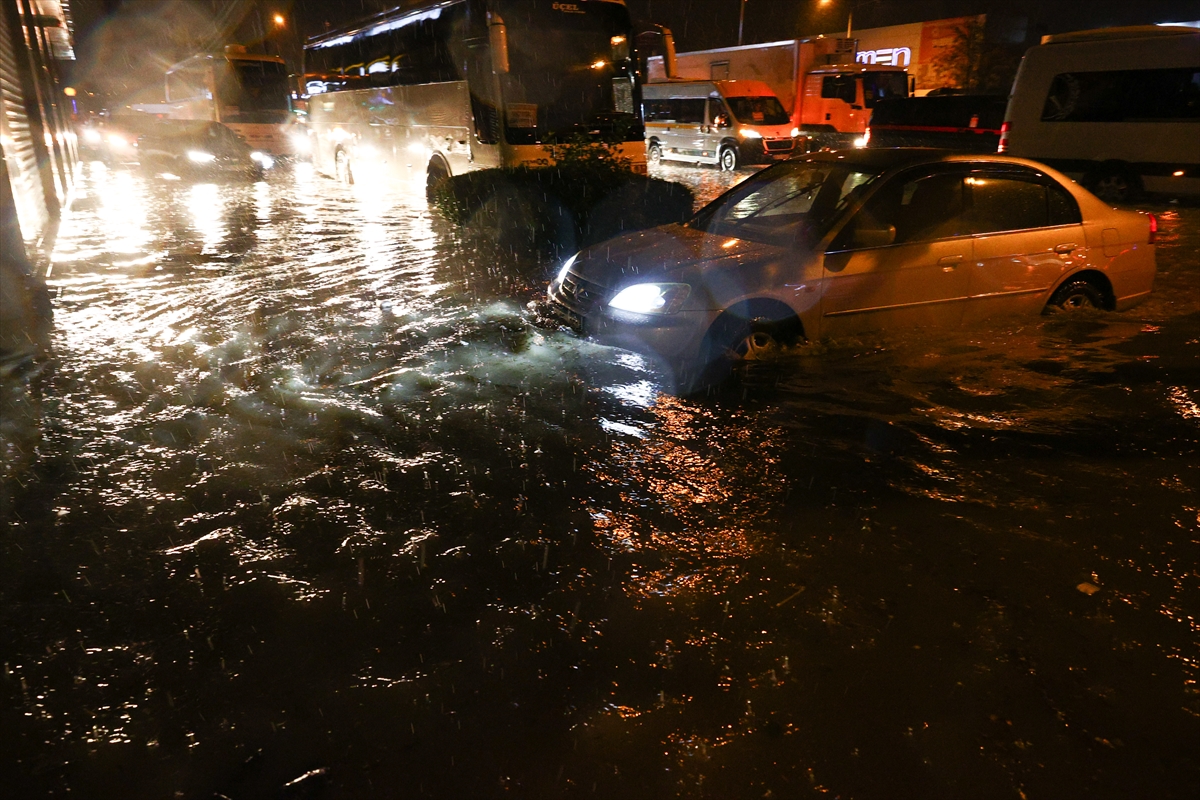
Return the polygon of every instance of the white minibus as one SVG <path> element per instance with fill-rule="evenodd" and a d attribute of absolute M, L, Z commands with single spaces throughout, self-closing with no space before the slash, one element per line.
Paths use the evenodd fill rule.
<path fill-rule="evenodd" d="M 1077 32 L 1045 37 L 1041 45 L 1028 50 L 1018 71 L 1007 108 L 998 151 L 1041 161 L 1073 177 L 1107 202 L 1128 202 L 1145 191 L 1173 196 L 1200 195 L 1200 30 L 1188 27 L 1148 26 Z"/>

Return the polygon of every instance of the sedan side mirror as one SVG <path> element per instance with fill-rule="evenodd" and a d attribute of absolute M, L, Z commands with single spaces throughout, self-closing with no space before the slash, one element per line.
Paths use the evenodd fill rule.
<path fill-rule="evenodd" d="M 896 240 L 896 229 L 894 225 L 888 225 L 881 228 L 859 227 L 854 230 L 850 239 L 850 244 L 853 249 L 861 249 L 888 246 Z"/>

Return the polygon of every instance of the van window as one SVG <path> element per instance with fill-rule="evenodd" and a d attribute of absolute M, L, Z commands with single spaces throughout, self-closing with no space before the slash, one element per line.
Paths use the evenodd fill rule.
<path fill-rule="evenodd" d="M 1054 76 L 1045 102 L 1041 119 L 1048 122 L 1156 122 L 1185 119 L 1200 119 L 1200 67 L 1064 73 Z"/>
<path fill-rule="evenodd" d="M 758 96 L 756 97 L 727 97 L 726 101 L 733 115 L 737 121 L 743 124 L 762 125 L 786 125 L 791 120 L 779 100 L 773 96 Z"/>
<path fill-rule="evenodd" d="M 653 121 L 668 121 L 672 119 L 672 108 L 669 100 L 645 100 L 643 103 L 643 110 L 644 120 L 648 122 Z"/>
<path fill-rule="evenodd" d="M 700 124 L 704 121 L 706 99 L 700 98 L 698 99 L 675 99 L 671 100 L 674 110 L 674 121 L 681 123 L 691 123 Z"/>

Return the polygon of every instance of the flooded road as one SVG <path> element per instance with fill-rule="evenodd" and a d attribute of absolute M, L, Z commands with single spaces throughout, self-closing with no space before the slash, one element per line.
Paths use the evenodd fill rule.
<path fill-rule="evenodd" d="M 625 798 L 1185 798 L 1200 792 L 1200 209 L 1161 205 L 1157 291 L 1129 313 L 1026 318 L 985 329 L 814 343 L 751 369 L 708 397 L 680 399 L 660 392 L 661 376 L 641 357 L 534 328 L 525 307 L 555 269 L 461 236 L 424 206 L 368 184 L 345 188 L 300 166 L 253 185 L 187 184 L 90 164 L 59 241 L 49 282 L 58 288 L 53 359 L 40 373 L 4 384 L 0 562 L 0 756 L 9 797 L 163 798 L 580 797 Z M 662 169 L 710 198 L 731 180 L 713 170 Z"/>

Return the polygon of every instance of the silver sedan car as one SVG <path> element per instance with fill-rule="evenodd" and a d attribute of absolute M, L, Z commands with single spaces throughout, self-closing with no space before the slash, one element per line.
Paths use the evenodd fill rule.
<path fill-rule="evenodd" d="M 567 261 L 549 287 L 549 309 L 563 324 L 600 341 L 660 356 L 686 373 L 722 360 L 752 357 L 777 343 L 885 328 L 960 325 L 989 317 L 1085 306 L 1111 310 L 1125 310 L 1150 294 L 1155 273 L 1156 221 L 1152 215 L 1113 209 L 1065 176 L 1039 163 L 1010 157 L 966 155 L 920 148 L 817 153 L 766 168 L 713 201 L 687 222 L 629 234 L 587 248 Z"/>

